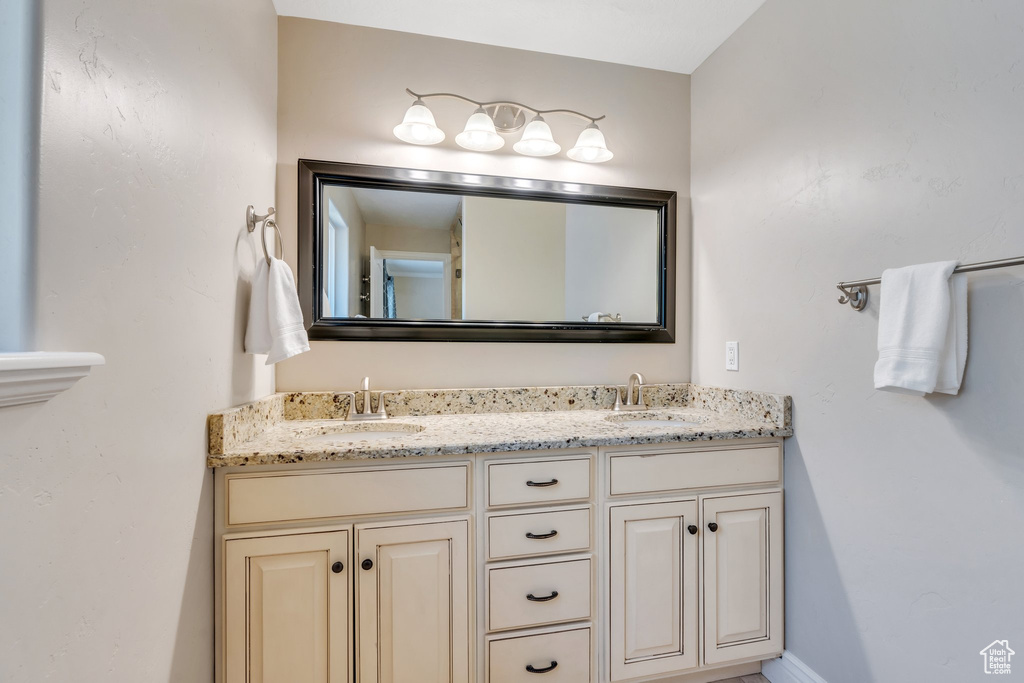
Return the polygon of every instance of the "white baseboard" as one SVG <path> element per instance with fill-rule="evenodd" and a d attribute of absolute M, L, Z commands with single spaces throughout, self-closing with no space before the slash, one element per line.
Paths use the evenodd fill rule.
<path fill-rule="evenodd" d="M 762 675 L 772 683 L 827 683 L 824 679 L 788 651 L 784 651 L 781 658 L 762 661 Z"/>

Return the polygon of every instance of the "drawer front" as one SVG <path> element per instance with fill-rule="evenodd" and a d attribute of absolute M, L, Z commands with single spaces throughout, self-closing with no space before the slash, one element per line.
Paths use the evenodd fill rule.
<path fill-rule="evenodd" d="M 636 453 L 613 455 L 609 458 L 610 495 L 623 495 L 724 486 L 777 483 L 780 478 L 780 451 L 778 445 L 767 445 L 762 447 L 642 454 Z"/>
<path fill-rule="evenodd" d="M 298 474 L 285 473 L 260 476 L 229 476 L 226 485 L 227 525 L 281 522 L 322 518 L 453 509 L 465 509 L 469 503 L 469 463 L 433 467 L 313 472 Z"/>
<path fill-rule="evenodd" d="M 488 643 L 488 683 L 578 683 L 588 683 L 592 680 L 591 667 L 591 642 L 590 627 L 571 630 L 517 637 L 491 639 Z M 540 670 L 554 666 L 549 672 L 539 674 L 527 670 L 527 666 Z"/>
<path fill-rule="evenodd" d="M 528 504 L 545 504 L 589 499 L 591 495 L 591 458 L 579 458 L 578 459 L 540 460 L 510 463 L 492 462 L 487 464 L 487 481 L 488 505 L 492 507 Z"/>
<path fill-rule="evenodd" d="M 576 560 L 521 566 L 489 569 L 487 603 L 488 627 L 490 631 L 536 626 L 587 619 L 591 618 L 591 559 Z"/>
<path fill-rule="evenodd" d="M 581 509 L 515 514 L 492 515 L 488 517 L 487 526 L 488 559 L 493 560 L 499 559 L 589 550 L 591 542 L 591 512 L 589 508 Z"/>

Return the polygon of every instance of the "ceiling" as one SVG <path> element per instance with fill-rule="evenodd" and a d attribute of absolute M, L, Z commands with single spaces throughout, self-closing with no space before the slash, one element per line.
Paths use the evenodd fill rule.
<path fill-rule="evenodd" d="M 521 0 L 511 3 L 506 0 L 395 0 L 364 2 L 350 0 L 273 0 L 278 14 L 406 32 L 689 74 L 693 71 L 758 9 L 766 0 Z"/>
<path fill-rule="evenodd" d="M 455 195 L 360 188 L 351 188 L 365 223 L 405 228 L 417 228 L 449 231 L 454 220 L 462 197 Z"/>

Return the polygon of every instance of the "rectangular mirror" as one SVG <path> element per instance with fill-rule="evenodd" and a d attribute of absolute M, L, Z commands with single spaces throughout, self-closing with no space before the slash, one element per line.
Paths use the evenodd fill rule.
<path fill-rule="evenodd" d="M 299 286 L 303 312 L 312 339 L 361 340 L 647 342 L 672 342 L 674 334 L 675 246 L 675 193 L 559 182 L 299 160 Z"/>

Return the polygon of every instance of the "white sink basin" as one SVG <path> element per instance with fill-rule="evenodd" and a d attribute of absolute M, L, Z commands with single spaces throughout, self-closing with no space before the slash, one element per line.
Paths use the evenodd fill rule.
<path fill-rule="evenodd" d="M 624 427 L 645 427 L 680 428 L 697 427 L 707 422 L 708 418 L 704 416 L 652 411 L 642 411 L 634 413 L 618 413 L 604 418 L 608 421 Z"/>
<path fill-rule="evenodd" d="M 398 424 L 388 424 L 348 424 L 316 429 L 313 433 L 299 437 L 303 443 L 314 445 L 324 445 L 366 442 L 407 437 L 422 431 L 423 427 L 414 425 Z"/>

